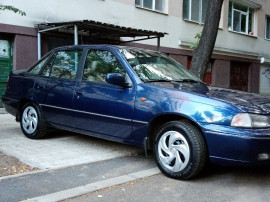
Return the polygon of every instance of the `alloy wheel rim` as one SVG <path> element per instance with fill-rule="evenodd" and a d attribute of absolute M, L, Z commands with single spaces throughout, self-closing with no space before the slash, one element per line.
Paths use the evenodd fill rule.
<path fill-rule="evenodd" d="M 178 172 L 183 170 L 187 165 L 189 161 L 190 157 L 190 148 L 188 143 L 185 137 L 180 133 L 176 131 L 167 131 L 167 132 L 163 134 L 158 143 L 158 155 L 162 166 L 173 172 Z"/>
<path fill-rule="evenodd" d="M 22 124 L 23 128 L 26 133 L 31 134 L 36 130 L 38 121 L 38 118 L 36 110 L 33 107 L 29 106 L 26 108 L 25 109 L 23 113 L 22 120 Z"/>

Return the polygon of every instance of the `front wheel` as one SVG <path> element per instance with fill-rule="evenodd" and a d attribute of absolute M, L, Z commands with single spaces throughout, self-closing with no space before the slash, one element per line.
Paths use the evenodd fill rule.
<path fill-rule="evenodd" d="M 37 139 L 41 138 L 45 136 L 47 132 L 47 127 L 44 119 L 43 114 L 39 107 L 36 104 L 32 103 L 27 103 L 22 109 L 21 113 L 21 117 L 20 122 L 21 128 L 25 136 L 32 139 Z"/>
<path fill-rule="evenodd" d="M 161 171 L 167 176 L 171 178 L 184 180 L 189 179 L 196 176 L 202 171 L 205 166 L 207 158 L 207 150 L 205 141 L 200 131 L 188 121 L 172 121 L 163 125 L 158 131 L 155 137 L 154 143 L 154 147 L 155 159 L 158 166 Z"/>

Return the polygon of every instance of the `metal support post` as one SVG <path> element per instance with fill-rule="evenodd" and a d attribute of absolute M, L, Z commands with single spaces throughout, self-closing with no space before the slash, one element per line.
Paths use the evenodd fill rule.
<path fill-rule="evenodd" d="M 41 34 L 39 31 L 37 36 L 38 40 L 38 60 L 41 59 Z"/>
<path fill-rule="evenodd" d="M 157 40 L 157 51 L 160 52 L 160 37 L 158 37 Z"/>
<path fill-rule="evenodd" d="M 74 25 L 74 45 L 78 45 L 78 26 L 76 25 Z"/>

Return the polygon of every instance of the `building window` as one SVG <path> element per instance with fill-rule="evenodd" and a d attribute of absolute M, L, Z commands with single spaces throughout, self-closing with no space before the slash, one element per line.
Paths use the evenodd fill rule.
<path fill-rule="evenodd" d="M 270 17 L 266 17 L 266 24 L 265 33 L 265 37 L 266 39 L 270 39 Z"/>
<path fill-rule="evenodd" d="M 241 33 L 253 35 L 253 23 L 254 9 L 251 8 L 237 3 L 233 2 L 230 1 L 229 6 L 229 18 L 228 16 L 229 22 L 229 30 L 230 30 Z"/>
<path fill-rule="evenodd" d="M 208 0 L 183 0 L 183 19 L 200 23 L 204 23 L 206 15 L 207 10 Z"/>
<path fill-rule="evenodd" d="M 165 11 L 165 0 L 135 0 L 135 3 L 137 7 L 139 7 L 155 11 L 162 12 L 164 13 Z"/>

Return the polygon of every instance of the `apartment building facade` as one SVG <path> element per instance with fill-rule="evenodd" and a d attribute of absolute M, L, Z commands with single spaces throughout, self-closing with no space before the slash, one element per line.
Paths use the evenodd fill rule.
<path fill-rule="evenodd" d="M 28 67 L 38 59 L 38 54 L 43 55 L 56 46 L 74 44 L 73 27 L 68 27 L 72 22 L 89 21 L 116 27 L 127 30 L 149 30 L 158 33 L 169 33 L 159 40 L 153 39 L 131 42 L 127 38 L 120 37 L 121 45 L 129 45 L 157 50 L 157 44 L 160 44 L 160 51 L 166 53 L 189 69 L 193 51 L 189 46 L 195 42 L 194 36 L 202 30 L 209 0 L 93 0 L 89 1 L 83 0 L 72 1 L 62 0 L 49 0 L 45 1 L 29 0 L 25 2 L 17 0 L 2 0 L 1 4 L 14 6 L 26 12 L 26 16 L 21 16 L 9 11 L 2 11 L 0 15 L 0 95 L 4 91 L 9 71 L 13 69 L 23 69 Z M 205 80 L 210 85 L 263 94 L 270 94 L 270 1 L 264 0 L 224 0 L 217 39 L 215 47 Z M 96 41 L 91 28 L 87 30 L 79 30 L 77 40 L 79 44 L 92 43 L 107 43 L 117 44 L 110 35 L 110 29 L 102 40 Z M 60 21 L 65 24 L 52 31 L 42 32 L 41 25 L 49 24 L 56 28 Z M 103 34 L 95 31 L 94 35 Z M 133 40 L 140 39 L 133 36 Z"/>

